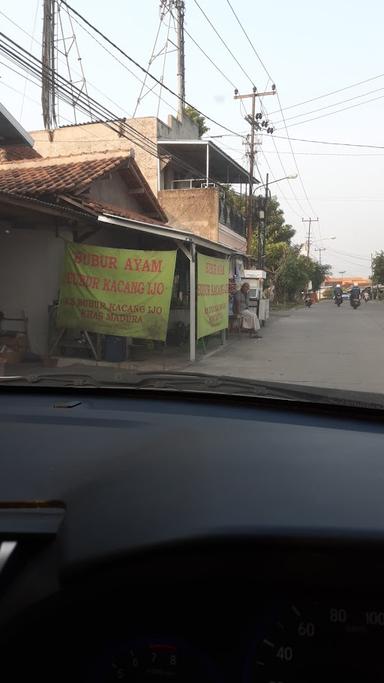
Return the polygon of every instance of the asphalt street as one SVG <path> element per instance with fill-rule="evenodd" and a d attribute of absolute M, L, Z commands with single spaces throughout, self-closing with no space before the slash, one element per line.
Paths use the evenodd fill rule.
<path fill-rule="evenodd" d="M 261 332 L 263 338 L 255 341 L 245 334 L 230 336 L 228 344 L 223 350 L 200 361 L 196 370 L 217 375 L 222 374 L 265 380 L 362 391 L 384 393 L 384 302 L 362 302 L 358 310 L 353 310 L 348 302 L 344 302 L 339 309 L 332 301 L 323 301 L 307 309 L 303 307 L 277 315 L 273 315 Z"/>

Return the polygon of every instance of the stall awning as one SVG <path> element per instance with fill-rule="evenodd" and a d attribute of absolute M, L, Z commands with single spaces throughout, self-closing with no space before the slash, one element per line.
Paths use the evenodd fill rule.
<path fill-rule="evenodd" d="M 210 140 L 158 140 L 158 146 L 159 154 L 169 154 L 173 155 L 173 162 L 176 166 L 179 158 L 182 164 L 184 164 L 193 169 L 202 177 L 206 177 L 207 173 L 207 158 L 209 165 L 209 178 L 217 183 L 230 184 L 243 184 L 248 182 L 249 178 L 248 171 Z M 256 177 L 252 180 L 256 185 L 260 182 Z"/>

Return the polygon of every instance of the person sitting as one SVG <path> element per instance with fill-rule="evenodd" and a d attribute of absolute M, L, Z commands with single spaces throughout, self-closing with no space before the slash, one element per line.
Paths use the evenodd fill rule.
<path fill-rule="evenodd" d="M 256 312 L 250 309 L 249 304 L 249 290 L 250 288 L 249 283 L 243 283 L 239 291 L 234 295 L 233 308 L 235 315 L 241 316 L 242 320 L 242 325 L 244 329 L 248 329 L 252 331 L 252 337 L 260 340 L 261 336 L 258 332 L 260 329 L 260 324 Z"/>

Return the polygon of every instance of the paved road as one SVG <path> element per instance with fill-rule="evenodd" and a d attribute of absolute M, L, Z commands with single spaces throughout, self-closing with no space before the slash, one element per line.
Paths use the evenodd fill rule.
<path fill-rule="evenodd" d="M 228 346 L 222 351 L 199 362 L 195 370 L 215 374 L 225 374 L 259 379 L 345 389 L 384 393 L 384 302 L 363 302 L 358 310 L 354 311 L 346 301 L 339 309 L 329 301 L 314 305 L 309 309 L 301 308 L 279 316 L 274 316 L 262 330 L 263 340 L 252 340 L 242 334 L 240 339 L 231 337 Z"/>

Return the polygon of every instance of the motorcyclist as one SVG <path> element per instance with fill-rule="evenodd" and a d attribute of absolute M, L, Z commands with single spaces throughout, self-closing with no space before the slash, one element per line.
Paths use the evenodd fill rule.
<path fill-rule="evenodd" d="M 351 290 L 350 297 L 350 302 L 351 306 L 353 305 L 353 301 L 360 300 L 360 289 L 357 283 L 354 283 L 354 284 Z"/>
<path fill-rule="evenodd" d="M 342 300 L 343 292 L 343 291 L 340 284 L 337 284 L 334 291 L 334 295 L 335 301 Z"/>

